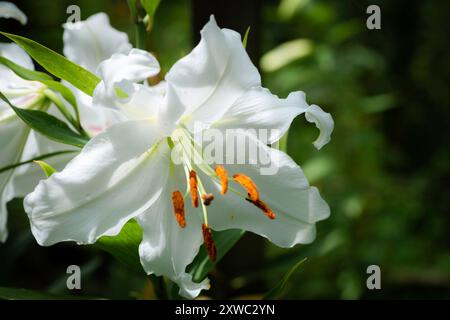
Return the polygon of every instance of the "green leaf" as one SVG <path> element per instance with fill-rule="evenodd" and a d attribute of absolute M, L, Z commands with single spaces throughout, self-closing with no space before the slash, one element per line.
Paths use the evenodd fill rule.
<path fill-rule="evenodd" d="M 51 80 L 42 80 L 41 82 L 51 89 L 60 93 L 66 101 L 70 103 L 74 108 L 75 112 L 78 113 L 78 109 L 77 102 L 75 96 L 70 89 L 69 90 L 66 86 L 59 82 Z"/>
<path fill-rule="evenodd" d="M 54 173 L 58 171 L 50 165 L 45 162 L 41 160 L 35 160 L 34 162 L 40 166 L 44 172 L 47 177 L 49 177 L 54 174 Z"/>
<path fill-rule="evenodd" d="M 7 300 L 76 300 L 93 299 L 88 297 L 65 295 L 55 295 L 38 291 L 20 288 L 16 288 L 0 287 L 0 299 Z"/>
<path fill-rule="evenodd" d="M 130 11 L 131 17 L 133 21 L 137 20 L 138 13 L 137 12 L 137 8 L 136 4 L 137 4 L 136 0 L 127 0 L 128 6 Z"/>
<path fill-rule="evenodd" d="M 118 235 L 113 237 L 107 236 L 102 237 L 93 245 L 96 247 L 109 253 L 118 260 L 134 270 L 141 273 L 144 272 L 140 262 L 139 252 L 138 251 L 139 245 L 142 239 L 142 230 L 135 220 L 130 220 L 122 229 Z"/>
<path fill-rule="evenodd" d="M 35 162 L 37 160 L 42 160 L 63 154 L 74 153 L 78 152 L 79 151 L 71 150 L 64 150 L 66 151 L 61 151 L 42 155 L 35 158 L 14 164 L 10 165 L 0 168 L 0 174 L 6 171 L 11 170 L 17 167 Z"/>
<path fill-rule="evenodd" d="M 4 57 L 0 56 L 0 63 L 12 70 L 15 74 L 22 78 L 26 80 L 35 81 L 49 80 L 53 80 L 54 79 L 50 76 L 44 73 L 37 71 L 27 69 Z"/>
<path fill-rule="evenodd" d="M 302 264 L 308 259 L 306 257 L 295 264 L 283 277 L 280 282 L 263 297 L 264 300 L 269 300 L 278 299 L 282 295 L 287 283 L 290 278 L 299 267 Z"/>
<path fill-rule="evenodd" d="M 88 137 L 82 136 L 71 130 L 67 124 L 53 116 L 49 115 L 48 113 L 36 110 L 28 110 L 15 107 L 10 102 L 1 92 L 0 94 L 0 98 L 4 100 L 27 125 L 38 132 L 55 141 L 66 144 L 76 146 L 82 148 L 88 141 Z"/>
<path fill-rule="evenodd" d="M 217 251 L 217 256 L 215 264 L 209 258 L 207 252 L 203 246 L 201 248 L 199 253 L 196 257 L 192 263 L 188 268 L 191 275 L 192 275 L 195 282 L 200 282 L 206 277 L 209 272 L 225 255 L 237 242 L 242 236 L 245 232 L 243 230 L 234 230 L 229 230 L 218 232 L 213 232 L 213 238 L 216 245 Z"/>
<path fill-rule="evenodd" d="M 1 34 L 15 42 L 20 46 L 44 68 L 50 73 L 59 78 L 66 80 L 77 88 L 89 95 L 92 96 L 95 88 L 100 81 L 100 79 L 89 71 L 70 61 L 63 56 L 48 48 L 32 40 L 16 35 L 4 32 L 0 32 Z"/>
<path fill-rule="evenodd" d="M 144 21 L 146 24 L 146 30 L 149 31 L 153 28 L 154 18 L 156 11 L 160 4 L 160 0 L 141 0 L 141 3 L 147 14 L 146 20 L 145 18 Z"/>
<path fill-rule="evenodd" d="M 252 26 L 249 26 L 246 31 L 242 42 L 244 48 L 246 48 L 249 34 L 251 27 Z"/>

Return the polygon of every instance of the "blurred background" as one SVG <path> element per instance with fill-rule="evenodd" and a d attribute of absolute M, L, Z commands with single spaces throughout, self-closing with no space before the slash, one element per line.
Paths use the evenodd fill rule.
<path fill-rule="evenodd" d="M 165 72 L 178 59 L 188 53 L 198 40 L 198 31 L 211 13 L 215 13 L 220 26 L 233 28 L 243 34 L 249 25 L 248 51 L 262 73 L 264 86 L 284 98 L 290 91 L 306 91 L 308 102 L 319 105 L 334 116 L 335 128 L 331 142 L 319 152 L 310 144 L 319 132 L 301 116 L 294 121 L 288 140 L 288 152 L 302 167 L 311 183 L 318 187 L 331 208 L 331 218 L 318 224 L 317 240 L 312 244 L 288 249 L 281 249 L 260 238 L 246 234 L 211 274 L 212 288 L 204 295 L 214 298 L 259 298 L 278 283 L 281 277 L 302 258 L 309 257 L 294 273 L 283 294 L 286 299 L 450 298 L 450 151 L 449 147 L 450 107 L 449 19 L 450 1 L 405 1 L 310 0 L 218 1 L 162 0 L 146 45 L 159 59 Z M 0 286 L 33 289 L 55 294 L 81 294 L 86 296 L 128 299 L 153 298 L 151 283 L 145 275 L 132 271 L 98 249 L 62 243 L 49 248 L 39 247 L 29 232 L 28 220 L 23 212 L 20 199 L 9 203 L 9 241 L 0 247 Z M 24 28 L 15 21 L 0 19 L 0 29 L 29 37 L 62 53 L 62 24 L 67 20 L 66 8 L 72 4 L 80 5 L 82 20 L 99 11 L 108 12 L 113 26 L 128 33 L 132 42 L 134 34 L 126 0 L 37 0 L 14 1 L 28 15 L 29 23 Z M 66 267 L 72 263 L 82 267 L 82 291 L 70 293 L 66 288 Z M 366 9 L 372 3 L 381 7 L 381 30 L 368 30 Z M 381 268 L 381 290 L 367 290 L 367 267 L 373 263 Z"/>

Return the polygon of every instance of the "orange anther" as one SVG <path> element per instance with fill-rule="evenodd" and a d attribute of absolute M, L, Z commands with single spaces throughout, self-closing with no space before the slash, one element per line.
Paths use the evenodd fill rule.
<path fill-rule="evenodd" d="M 190 192 L 191 196 L 192 204 L 195 208 L 197 208 L 199 204 L 198 197 L 198 184 L 196 172 L 193 170 L 191 170 L 189 174 L 189 180 Z"/>
<path fill-rule="evenodd" d="M 216 262 L 217 250 L 215 244 L 213 240 L 212 233 L 211 229 L 204 224 L 202 224 L 202 227 L 204 242 L 205 247 L 208 253 L 209 257 L 212 262 Z"/>
<path fill-rule="evenodd" d="M 180 227 L 183 228 L 186 226 L 185 212 L 184 205 L 184 200 L 181 192 L 177 190 L 172 193 L 172 198 L 174 213 L 177 221 Z"/>
<path fill-rule="evenodd" d="M 255 202 L 259 199 L 259 192 L 257 187 L 253 181 L 247 176 L 243 174 L 236 174 L 234 175 L 233 176 L 234 180 L 243 186 L 247 191 L 251 200 Z"/>
<path fill-rule="evenodd" d="M 271 219 L 275 219 L 276 217 L 275 213 L 261 200 L 259 199 L 255 201 L 249 198 L 246 198 L 246 200 L 252 203 L 257 207 L 263 211 L 267 217 Z"/>
<path fill-rule="evenodd" d="M 216 165 L 215 171 L 218 177 L 220 178 L 221 182 L 221 193 L 222 195 L 226 193 L 228 189 L 228 174 L 226 169 L 222 166 L 218 165 L 217 167 Z"/>

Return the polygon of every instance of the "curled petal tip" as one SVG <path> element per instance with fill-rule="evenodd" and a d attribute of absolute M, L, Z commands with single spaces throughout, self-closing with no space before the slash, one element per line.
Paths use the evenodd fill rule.
<path fill-rule="evenodd" d="M 15 19 L 21 23 L 24 26 L 27 22 L 27 16 L 13 3 L 4 1 L 0 1 L 0 18 L 11 18 Z"/>
<path fill-rule="evenodd" d="M 312 105 L 305 111 L 305 117 L 308 122 L 315 123 L 316 127 L 321 131 L 318 137 L 312 144 L 319 150 L 331 140 L 331 135 L 333 131 L 334 127 L 334 122 L 331 114 L 324 111 L 317 105 Z"/>

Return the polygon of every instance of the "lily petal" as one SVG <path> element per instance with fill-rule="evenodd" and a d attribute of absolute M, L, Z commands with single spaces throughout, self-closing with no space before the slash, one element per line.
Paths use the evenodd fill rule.
<path fill-rule="evenodd" d="M 0 111 L 0 168 L 2 168 L 13 163 L 17 163 L 20 159 L 21 154 L 26 142 L 27 137 L 30 129 L 18 118 L 14 115 L 7 116 L 2 118 Z M 13 169 L 2 173 L 0 173 L 0 242 L 5 242 L 7 235 L 6 225 L 7 219 L 7 211 L 6 204 L 10 199 L 11 190 L 6 187 L 13 173 Z"/>
<path fill-rule="evenodd" d="M 12 18 L 18 20 L 24 26 L 27 22 L 27 16 L 14 4 L 10 2 L 2 1 L 0 1 L 0 18 Z"/>
<path fill-rule="evenodd" d="M 142 265 L 148 274 L 165 275 L 180 286 L 180 293 L 183 297 L 191 299 L 197 297 L 201 290 L 210 288 L 208 280 L 198 283 L 192 282 L 192 276 L 186 273 L 186 268 L 193 260 L 197 254 L 202 243 L 202 221 L 198 210 L 193 209 L 189 201 L 185 201 L 186 211 L 186 228 L 180 228 L 173 213 L 172 201 L 171 197 L 174 190 L 186 190 L 186 181 L 183 173 L 183 169 L 179 167 L 172 167 L 169 177 L 159 198 L 146 212 L 140 215 L 137 219 L 143 230 L 143 239 L 139 248 Z M 168 160 L 165 166 L 169 166 Z"/>
<path fill-rule="evenodd" d="M 173 86 L 174 90 L 186 107 L 185 115 L 192 125 L 194 121 L 202 122 L 208 125 L 222 116 L 233 103 L 250 88 L 261 84 L 260 75 L 248 56 L 242 44 L 240 35 L 234 31 L 226 29 L 220 29 L 212 15 L 210 20 L 201 31 L 202 39 L 190 54 L 178 61 L 171 69 L 166 76 L 166 81 Z"/>
<path fill-rule="evenodd" d="M 275 149 L 271 149 L 251 135 L 245 135 L 249 144 L 249 150 L 255 149 L 259 152 L 254 154 L 248 152 L 247 157 L 250 164 L 242 165 L 224 165 L 231 177 L 236 173 L 242 173 L 250 177 L 259 189 L 260 198 L 272 209 L 276 216 L 274 220 L 268 218 L 255 206 L 244 199 L 245 195 L 239 196 L 230 191 L 225 195 L 216 197 L 208 212 L 211 226 L 215 230 L 240 229 L 247 230 L 267 238 L 276 245 L 283 247 L 291 247 L 299 243 L 311 243 L 315 237 L 315 223 L 328 217 L 330 212 L 329 207 L 320 196 L 318 190 L 314 187 L 309 186 L 308 182 L 301 169 L 287 154 Z M 262 164 L 260 158 L 270 159 L 270 164 L 275 170 L 272 175 L 262 174 Z M 204 179 L 204 183 L 208 185 L 209 191 L 219 195 L 221 188 L 220 183 L 212 183 L 210 179 Z M 231 185 L 238 190 L 239 186 Z M 227 138 L 227 144 L 231 143 Z"/>
<path fill-rule="evenodd" d="M 98 68 L 98 73 L 103 81 L 96 87 L 93 98 L 94 104 L 101 104 L 106 106 L 113 105 L 118 100 L 123 103 L 129 102 L 136 89 L 133 82 L 139 82 L 144 80 L 159 73 L 160 69 L 159 63 L 154 56 L 147 52 L 139 49 L 132 49 L 127 55 L 123 54 L 115 54 L 110 58 L 102 62 Z"/>
<path fill-rule="evenodd" d="M 169 149 L 154 145 L 162 138 L 148 121 L 129 121 L 116 124 L 95 137 L 85 146 L 81 153 L 70 162 L 63 171 L 53 174 L 49 179 L 41 181 L 33 192 L 24 199 L 24 207 L 30 219 L 32 232 L 39 244 L 46 246 L 62 241 L 76 241 L 81 244 L 93 243 L 102 235 L 117 235 L 124 224 L 130 219 L 140 214 L 150 207 L 159 197 L 167 176 L 167 170 L 160 158 L 168 157 Z"/>
<path fill-rule="evenodd" d="M 95 72 L 99 64 L 104 60 L 109 58 L 115 53 L 128 53 L 132 47 L 128 40 L 127 34 L 119 31 L 111 27 L 108 16 L 104 13 L 99 13 L 89 17 L 87 20 L 73 23 L 67 23 L 63 25 L 64 29 L 63 39 L 64 43 L 64 55 L 71 60 L 92 72 Z"/>
<path fill-rule="evenodd" d="M 61 82 L 70 89 L 75 95 L 78 107 L 80 113 L 81 123 L 83 127 L 91 136 L 95 136 L 109 127 L 117 123 L 125 121 L 128 119 L 127 117 L 117 110 L 99 105 L 94 105 L 92 97 L 86 94 L 69 83 L 65 81 Z"/>
<path fill-rule="evenodd" d="M 320 130 L 320 134 L 318 138 L 313 142 L 314 146 L 318 149 L 320 149 L 331 140 L 331 134 L 334 128 L 334 122 L 331 115 L 328 113 L 324 112 L 321 108 L 316 105 L 312 105 L 305 111 L 305 116 L 308 121 L 316 124 L 316 127 Z"/>
<path fill-rule="evenodd" d="M 254 87 L 238 99 L 224 115 L 224 116 L 213 125 L 214 128 L 224 129 L 230 129 L 267 130 L 266 134 L 258 136 L 263 143 L 271 144 L 279 140 L 285 134 L 295 117 L 309 109 L 309 105 L 306 102 L 304 92 L 293 92 L 285 99 L 281 99 L 271 93 L 268 89 L 261 87 Z"/>

